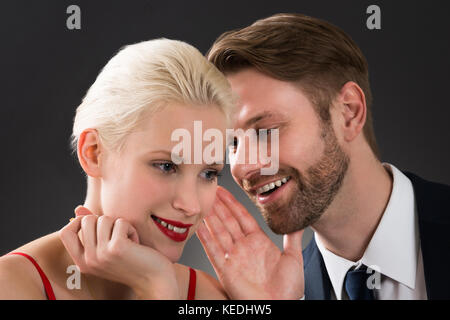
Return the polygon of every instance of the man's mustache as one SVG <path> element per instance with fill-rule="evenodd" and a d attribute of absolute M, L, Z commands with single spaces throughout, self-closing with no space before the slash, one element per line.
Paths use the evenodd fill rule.
<path fill-rule="evenodd" d="M 296 169 L 292 168 L 287 168 L 283 169 L 280 169 L 277 174 L 272 176 L 262 175 L 258 172 L 256 172 L 252 175 L 246 179 L 242 179 L 242 189 L 247 192 L 252 193 L 256 187 L 260 187 L 263 185 L 272 181 L 275 181 L 283 178 L 289 176 L 293 179 L 298 183 L 300 182 L 300 175 Z"/>

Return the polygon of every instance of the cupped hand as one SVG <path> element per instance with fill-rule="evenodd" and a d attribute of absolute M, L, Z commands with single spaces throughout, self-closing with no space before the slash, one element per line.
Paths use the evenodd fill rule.
<path fill-rule="evenodd" d="M 139 238 L 136 229 L 127 221 L 121 218 L 115 219 L 104 215 L 98 216 L 91 213 L 87 208 L 80 206 L 75 209 L 76 218 L 59 231 L 60 238 L 71 257 L 82 273 L 94 275 L 108 280 L 125 284 L 133 289 L 138 298 L 147 299 L 179 299 L 180 297 L 173 263 L 165 256 L 152 248 L 139 244 Z"/>
<path fill-rule="evenodd" d="M 218 187 L 216 201 L 212 213 L 205 218 L 205 225 L 200 226 L 197 231 L 197 235 L 203 246 L 215 270 L 219 280 L 231 299 L 301 299 L 304 295 L 304 282 L 302 248 L 302 240 L 303 230 L 284 235 L 283 252 L 272 242 L 259 226 L 256 221 L 251 215 L 226 189 Z"/>

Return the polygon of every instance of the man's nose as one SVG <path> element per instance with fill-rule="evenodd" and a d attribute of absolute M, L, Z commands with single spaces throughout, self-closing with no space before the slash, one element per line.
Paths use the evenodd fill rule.
<path fill-rule="evenodd" d="M 248 179 L 255 174 L 260 174 L 261 168 L 267 166 L 267 163 L 262 163 L 258 149 L 258 143 L 249 143 L 250 138 L 243 143 L 240 143 L 236 148 L 234 153 L 230 154 L 230 166 L 231 172 L 234 178 L 238 180 Z"/>

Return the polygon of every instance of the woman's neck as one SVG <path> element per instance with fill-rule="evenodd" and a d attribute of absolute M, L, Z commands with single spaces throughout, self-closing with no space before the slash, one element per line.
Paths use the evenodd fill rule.
<path fill-rule="evenodd" d="M 101 182 L 98 178 L 94 178 L 88 177 L 87 190 L 86 198 L 84 203 L 83 206 L 87 208 L 93 213 L 97 215 L 103 215 L 103 210 L 102 208 L 100 198 L 101 200 Z"/>

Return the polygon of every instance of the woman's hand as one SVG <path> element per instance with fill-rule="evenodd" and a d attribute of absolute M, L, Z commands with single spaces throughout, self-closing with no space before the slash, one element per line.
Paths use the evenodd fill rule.
<path fill-rule="evenodd" d="M 278 299 L 301 299 L 304 295 L 304 280 L 302 250 L 302 238 L 303 230 L 284 236 L 284 252 L 280 251 L 261 229 L 255 220 L 248 212 L 228 191 L 219 186 L 213 212 L 205 220 L 207 226 L 200 226 L 196 232 L 215 270 L 219 280 L 231 299 L 253 299 L 257 300 Z"/>
<path fill-rule="evenodd" d="M 130 223 L 123 219 L 116 219 L 106 216 L 97 216 L 93 214 L 85 207 L 77 207 L 76 212 L 76 218 L 59 231 L 60 238 L 73 260 L 82 273 L 91 274 L 112 281 L 124 284 L 132 288 L 139 299 L 181 299 L 173 263 L 164 255 L 153 249 L 139 244 L 139 238 L 136 230 Z"/>

